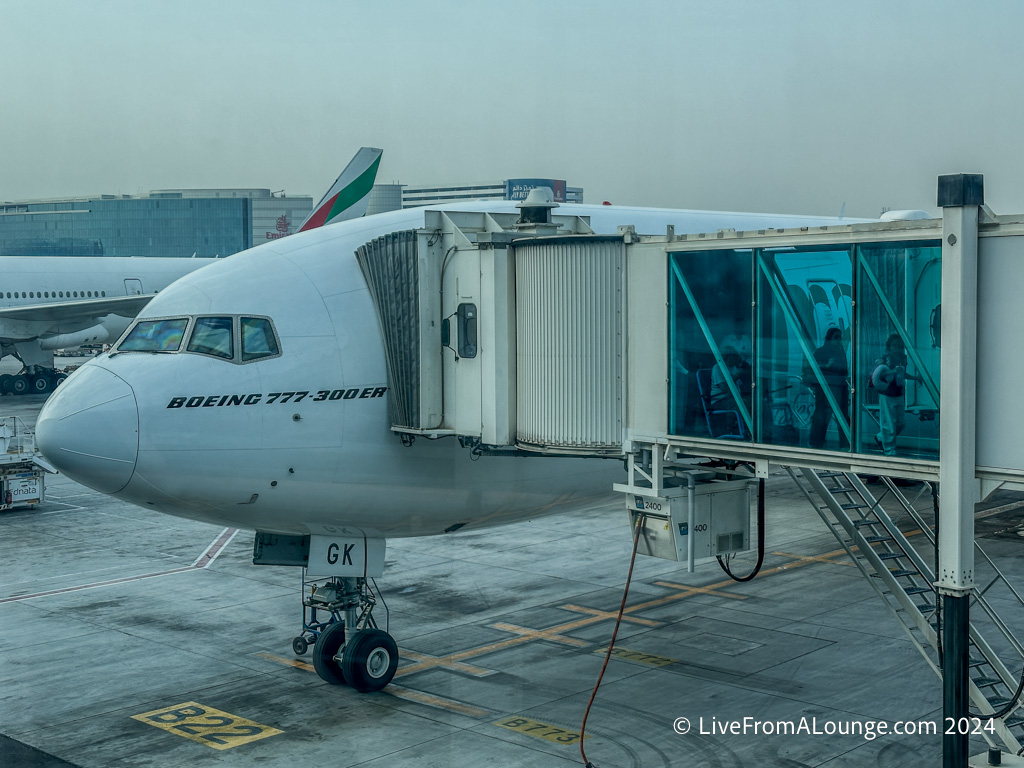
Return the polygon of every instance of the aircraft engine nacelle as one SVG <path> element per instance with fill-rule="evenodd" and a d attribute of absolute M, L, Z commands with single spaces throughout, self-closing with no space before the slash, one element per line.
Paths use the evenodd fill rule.
<path fill-rule="evenodd" d="M 60 334 L 44 338 L 40 338 L 39 345 L 43 350 L 52 350 L 75 347 L 85 344 L 99 344 L 107 342 L 110 338 L 110 334 L 107 328 L 102 324 L 98 324 L 89 328 L 73 332 Z"/>

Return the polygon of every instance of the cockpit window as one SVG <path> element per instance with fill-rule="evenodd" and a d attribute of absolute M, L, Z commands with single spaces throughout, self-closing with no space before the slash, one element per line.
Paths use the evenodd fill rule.
<path fill-rule="evenodd" d="M 187 347 L 188 352 L 210 355 L 230 360 L 234 357 L 233 344 L 232 317 L 198 317 Z"/>
<path fill-rule="evenodd" d="M 141 320 L 135 325 L 118 346 L 118 351 L 161 352 L 175 352 L 180 348 L 184 334 L 188 324 L 188 318 L 175 318 L 156 320 Z"/>
<path fill-rule="evenodd" d="M 240 321 L 241 327 L 241 360 L 244 362 L 279 354 L 279 349 L 272 325 L 269 320 L 262 318 L 242 317 Z"/>

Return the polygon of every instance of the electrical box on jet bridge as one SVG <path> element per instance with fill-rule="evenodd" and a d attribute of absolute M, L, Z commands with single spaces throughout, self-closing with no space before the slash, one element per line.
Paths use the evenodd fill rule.
<path fill-rule="evenodd" d="M 750 515 L 756 494 L 754 484 L 748 480 L 698 482 L 691 492 L 687 487 L 664 488 L 660 497 L 630 493 L 625 496 L 632 529 L 643 519 L 637 551 L 641 554 L 689 563 L 691 548 L 694 563 L 714 557 L 750 550 Z"/>

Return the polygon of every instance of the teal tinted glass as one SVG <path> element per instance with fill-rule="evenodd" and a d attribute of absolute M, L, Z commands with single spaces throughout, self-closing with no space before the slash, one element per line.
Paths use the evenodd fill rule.
<path fill-rule="evenodd" d="M 853 303 L 851 248 L 847 246 L 830 246 L 825 248 L 767 249 L 758 253 L 758 379 L 763 405 L 759 413 L 760 440 L 767 443 L 831 450 L 849 450 L 851 436 L 849 364 Z"/>
<path fill-rule="evenodd" d="M 751 440 L 753 427 L 753 280 L 753 253 L 749 250 L 717 250 L 669 254 L 670 310 L 669 346 L 670 430 L 673 434 L 734 440 Z"/>
<path fill-rule="evenodd" d="M 936 458 L 938 454 L 938 420 L 940 363 L 941 249 L 938 241 L 858 245 L 857 361 L 858 389 L 863 393 L 858 411 L 859 452 L 918 458 Z"/>

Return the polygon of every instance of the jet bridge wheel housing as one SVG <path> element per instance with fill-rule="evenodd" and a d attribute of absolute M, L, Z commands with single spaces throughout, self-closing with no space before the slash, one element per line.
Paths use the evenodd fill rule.
<path fill-rule="evenodd" d="M 395 641 L 388 633 L 378 629 L 365 629 L 356 633 L 344 649 L 341 669 L 349 685 L 361 692 L 382 690 L 392 679 L 397 669 L 398 651 Z"/>
<path fill-rule="evenodd" d="M 313 649 L 313 663 L 316 673 L 326 682 L 337 685 L 345 685 L 346 679 L 342 664 L 336 659 L 345 643 L 345 626 L 343 622 L 339 621 L 332 624 L 319 635 Z"/>

